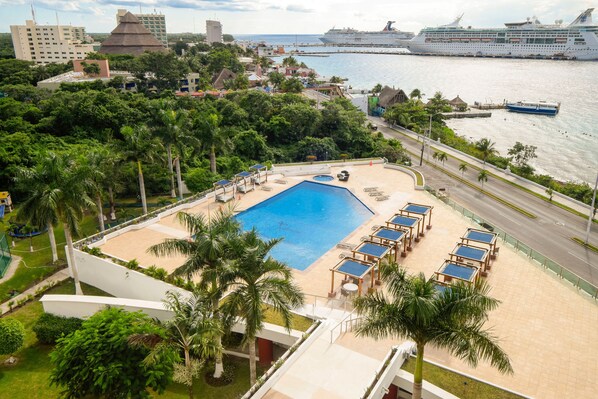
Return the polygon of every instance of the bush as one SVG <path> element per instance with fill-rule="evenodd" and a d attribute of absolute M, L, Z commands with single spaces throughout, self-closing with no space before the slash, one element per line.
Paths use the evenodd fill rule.
<path fill-rule="evenodd" d="M 15 352 L 18 351 L 23 344 L 25 335 L 25 330 L 23 324 L 18 320 L 11 318 L 2 318 L 0 321 L 0 355 L 11 355 Z"/>
<path fill-rule="evenodd" d="M 53 315 L 45 312 L 36 322 L 32 328 L 35 333 L 39 342 L 43 344 L 47 344 L 51 345 L 55 344 L 58 339 L 71 333 L 81 328 L 82 320 L 74 317 L 69 318 Z"/>

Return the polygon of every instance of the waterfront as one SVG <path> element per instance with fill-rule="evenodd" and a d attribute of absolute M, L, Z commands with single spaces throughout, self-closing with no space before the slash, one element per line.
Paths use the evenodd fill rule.
<path fill-rule="evenodd" d="M 545 100 L 562 102 L 561 111 L 556 117 L 516 114 L 501 110 L 494 110 L 492 118 L 451 120 L 446 123 L 459 134 L 474 140 L 484 137 L 491 138 L 502 155 L 507 156 L 507 150 L 517 141 L 536 146 L 538 158 L 531 162 L 538 172 L 548 174 L 560 180 L 594 181 L 598 170 L 598 98 L 592 94 L 598 91 L 598 62 L 501 59 L 423 56 L 406 56 L 375 54 L 332 54 L 325 58 L 304 56 L 296 57 L 325 76 L 337 75 L 348 78 L 348 84 L 355 88 L 371 89 L 376 83 L 380 83 L 401 88 L 407 93 L 417 87 L 429 97 L 439 90 L 450 99 L 458 95 L 468 103 L 476 101 L 493 102 L 528 100 Z M 294 43 L 318 43 L 318 35 L 260 35 L 259 40 L 274 44 L 287 44 L 290 50 Z M 335 47 L 326 47 L 322 51 L 334 51 Z M 248 38 L 259 37 L 248 34 Z"/>

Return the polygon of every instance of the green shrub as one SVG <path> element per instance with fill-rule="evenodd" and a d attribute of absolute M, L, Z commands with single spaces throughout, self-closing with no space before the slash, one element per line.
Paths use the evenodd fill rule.
<path fill-rule="evenodd" d="M 124 264 L 125 267 L 132 270 L 136 270 L 139 269 L 139 263 L 136 259 L 132 259 Z"/>
<path fill-rule="evenodd" d="M 58 339 L 71 333 L 81 328 L 82 320 L 74 317 L 68 318 L 54 315 L 47 313 L 43 313 L 33 326 L 33 330 L 36 334 L 38 341 L 43 344 L 55 344 Z"/>
<path fill-rule="evenodd" d="M 25 335 L 25 330 L 23 324 L 19 320 L 11 318 L 2 318 L 0 321 L 0 355 L 11 355 L 20 349 L 23 344 Z"/>

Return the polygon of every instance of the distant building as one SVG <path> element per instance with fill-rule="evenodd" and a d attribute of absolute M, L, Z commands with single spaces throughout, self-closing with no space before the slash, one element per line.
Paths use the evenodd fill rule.
<path fill-rule="evenodd" d="M 219 43 L 223 43 L 222 30 L 222 24 L 218 21 L 206 20 L 206 40 L 208 44 Z"/>
<path fill-rule="evenodd" d="M 233 72 L 226 68 L 223 68 L 218 74 L 214 74 L 212 78 L 212 85 L 214 89 L 221 90 L 225 88 L 225 81 L 229 80 L 233 80 L 235 79 L 237 75 Z"/>
<path fill-rule="evenodd" d="M 147 51 L 167 51 L 166 47 L 157 39 L 151 33 L 132 13 L 128 12 L 120 18 L 120 22 L 116 28 L 112 31 L 110 36 L 102 42 L 99 52 L 107 54 L 124 54 L 139 55 Z"/>
<path fill-rule="evenodd" d="M 466 111 L 469 105 L 458 96 L 450 101 L 449 100 L 449 105 L 456 111 Z"/>
<path fill-rule="evenodd" d="M 152 34 L 158 40 L 166 47 L 168 47 L 168 41 L 166 29 L 165 16 L 164 14 L 154 12 L 149 14 L 134 14 L 139 20 Z M 128 11 L 125 9 L 118 9 L 116 16 L 117 24 L 120 24 L 122 18 Z"/>
<path fill-rule="evenodd" d="M 84 43 L 86 39 L 85 28 L 66 25 L 38 25 L 32 20 L 27 20 L 25 25 L 13 25 L 10 27 L 15 55 L 17 59 L 36 62 L 36 64 L 59 63 L 66 63 L 71 60 L 80 59 L 84 59 L 87 53 L 95 51 L 93 45 Z"/>
<path fill-rule="evenodd" d="M 390 88 L 389 86 L 385 86 L 380 93 L 378 97 L 379 98 L 378 105 L 382 108 L 386 109 L 397 103 L 405 103 L 408 99 L 407 95 L 405 94 L 403 90 Z"/>

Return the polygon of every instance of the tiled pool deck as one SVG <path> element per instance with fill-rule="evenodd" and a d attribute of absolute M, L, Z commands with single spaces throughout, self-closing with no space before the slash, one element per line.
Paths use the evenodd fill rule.
<path fill-rule="evenodd" d="M 431 347 L 427 348 L 426 358 L 491 382 L 536 398 L 595 398 L 598 390 L 598 303 L 580 295 L 572 288 L 536 267 L 525 257 L 515 252 L 500 241 L 500 254 L 493 263 L 487 279 L 492 288 L 491 294 L 503 302 L 492 314 L 487 324 L 501 340 L 501 345 L 510 356 L 515 372 L 512 376 L 502 375 L 485 363 L 480 363 L 476 369 L 469 368 L 465 363 Z M 347 187 L 377 214 L 342 241 L 358 244 L 361 237 L 370 234 L 372 225 L 380 225 L 408 202 L 433 205 L 432 229 L 426 231 L 426 235 L 401 262 L 411 273 L 422 272 L 429 276 L 438 269 L 468 227 L 477 227 L 447 206 L 425 192 L 413 190 L 413 179 L 406 174 L 377 165 L 369 166 L 345 166 L 331 169 L 334 176 L 343 168 L 351 173 L 348 183 L 335 181 L 330 184 Z M 135 258 L 144 266 L 156 265 L 171 271 L 183 262 L 181 258 L 158 258 L 146 253 L 148 247 L 167 238 L 177 238 L 186 235 L 173 214 L 148 227 L 121 235 L 100 246 L 103 252 L 128 260 Z M 307 294 L 326 296 L 330 288 L 330 268 L 338 262 L 338 257 L 344 250 L 333 248 L 304 271 L 294 271 L 296 280 Z M 370 358 L 382 360 L 391 346 L 401 342 L 397 340 L 374 341 L 356 337 L 349 333 L 340 338 L 339 343 Z M 266 184 L 273 189 L 268 191 L 258 189 L 243 196 L 234 205 L 236 210 L 241 211 L 310 177 L 286 177 L 287 185 L 275 183 L 273 178 Z M 378 201 L 364 192 L 362 188 L 375 186 L 391 196 L 388 201 Z M 209 202 L 193 207 L 187 212 L 212 212 L 225 205 Z"/>

